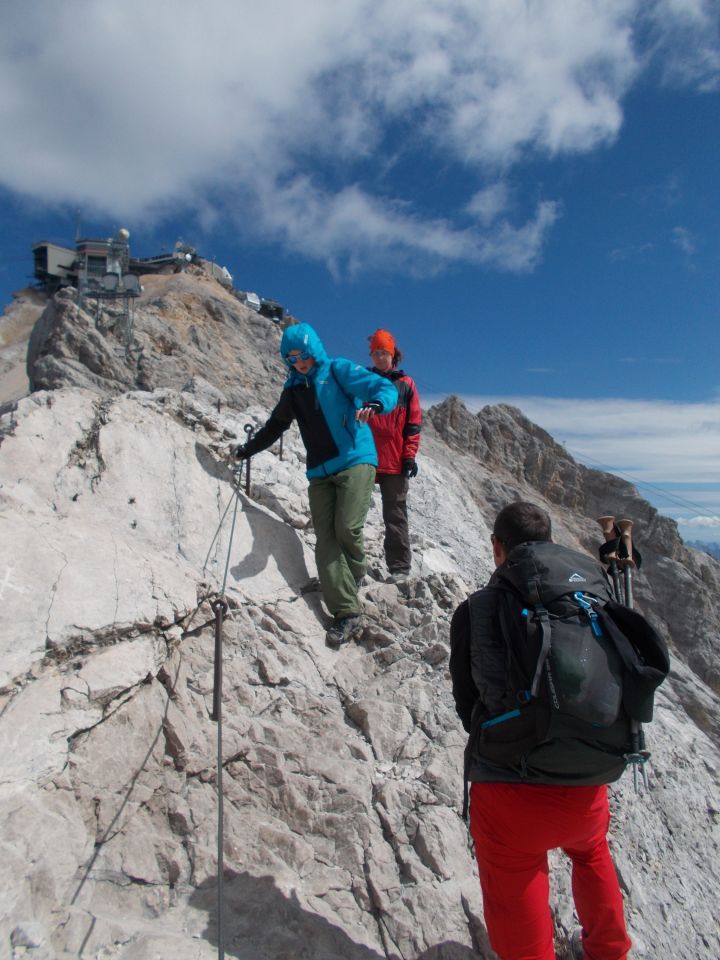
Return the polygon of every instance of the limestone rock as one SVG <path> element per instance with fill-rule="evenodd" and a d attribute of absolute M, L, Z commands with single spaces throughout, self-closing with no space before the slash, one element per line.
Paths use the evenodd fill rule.
<path fill-rule="evenodd" d="M 215 403 L 218 399 L 242 407 L 253 401 L 270 405 L 284 373 L 278 353 L 280 334 L 277 326 L 244 305 L 216 281 L 204 275 L 177 274 L 168 276 L 152 275 L 142 277 L 143 294 L 125 308 L 122 302 L 86 300 L 80 308 L 75 291 L 69 288 L 57 293 L 34 328 L 28 348 L 27 367 L 32 391 L 75 385 L 102 393 L 169 388 L 179 390 L 202 381 L 213 386 Z"/>
<path fill-rule="evenodd" d="M 47 305 L 48 297 L 43 292 L 32 288 L 27 288 L 14 293 L 12 302 L 6 308 L 0 319 L 0 404 L 10 403 L 28 394 L 29 387 L 26 371 L 26 360 L 27 346 L 33 327 Z"/>
<path fill-rule="evenodd" d="M 382 529 L 377 493 L 365 529 L 372 575 L 361 589 L 363 624 L 338 652 L 324 645 L 328 620 L 319 594 L 302 590 L 315 571 L 302 446 L 294 427 L 278 445 L 252 459 L 249 498 L 227 450 L 269 414 L 285 375 L 277 359 L 278 330 L 205 277 L 153 277 L 135 310 L 135 347 L 127 351 L 107 309 L 97 319 L 61 294 L 49 306 L 34 331 L 29 368 L 36 390 L 0 416 L 0 522 L 4 546 L 0 580 L 0 957 L 210 960 L 217 952 L 218 723 L 212 721 L 216 619 L 212 601 L 223 587 L 228 609 L 222 624 L 222 764 L 225 948 L 228 958 L 307 956 L 356 960 L 491 960 L 468 831 L 460 819 L 464 733 L 455 714 L 448 673 L 448 626 L 456 605 L 491 574 L 490 530 L 496 509 L 517 497 L 533 499 L 551 511 L 558 541 L 594 553 L 600 536 L 594 517 L 607 511 L 636 517 L 645 562 L 636 582 L 638 604 L 672 638 L 673 674 L 660 693 L 648 735 L 652 758 L 650 794 L 635 795 L 628 775 L 612 788 L 613 842 L 637 956 L 706 960 L 720 955 L 715 912 L 720 891 L 718 810 L 718 594 L 720 565 L 685 548 L 671 522 L 659 517 L 628 484 L 580 467 L 550 438 L 511 407 L 487 408 L 474 417 L 455 399 L 429 412 L 418 475 L 409 490 L 414 569 L 405 583 L 383 584 Z M 559 853 L 553 857 L 552 902 L 559 938 L 574 926 L 568 866 Z"/>

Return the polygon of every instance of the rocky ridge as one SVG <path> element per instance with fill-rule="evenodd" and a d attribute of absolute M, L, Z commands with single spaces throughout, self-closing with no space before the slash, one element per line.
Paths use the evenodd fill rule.
<path fill-rule="evenodd" d="M 0 576 L 0 812 L 1 822 L 0 957 L 209 958 L 217 954 L 216 902 L 217 726 L 212 721 L 214 617 L 210 602 L 227 576 L 223 714 L 225 949 L 227 957 L 465 960 L 490 957 L 467 830 L 460 818 L 463 732 L 455 716 L 447 673 L 449 619 L 456 604 L 490 575 L 489 526 L 498 507 L 519 495 L 541 502 L 552 513 L 557 540 L 595 553 L 599 529 L 592 518 L 608 511 L 636 518 L 645 565 L 636 583 L 637 604 L 670 635 L 674 672 L 657 699 L 656 719 L 649 731 L 653 765 L 650 795 L 635 795 L 629 777 L 612 787 L 614 847 L 637 957 L 711 958 L 720 954 L 715 909 L 718 893 L 718 593 L 720 564 L 683 546 L 674 527 L 619 479 L 585 469 L 513 407 L 491 407 L 473 417 L 455 397 L 429 411 L 410 514 L 416 566 L 407 585 L 370 581 L 361 589 L 367 617 L 354 642 L 335 653 L 324 646 L 325 616 L 317 593 L 302 592 L 314 570 L 302 446 L 294 427 L 283 444 L 253 460 L 251 499 L 240 493 L 233 527 L 234 477 L 223 455 L 246 422 L 262 423 L 282 381 L 277 327 L 245 308 L 212 280 L 180 275 L 153 279 L 136 306 L 131 339 L 124 320 L 107 307 L 94 317 L 60 293 L 35 325 L 27 358 L 33 394 L 5 408 L 0 425 L 0 522 L 8 549 Z M 573 923 L 567 866 L 557 855 L 552 890 L 559 945 Z M 366 529 L 371 565 L 381 571 L 381 519 L 376 501 Z"/>
<path fill-rule="evenodd" d="M 16 401 L 28 393 L 29 386 L 26 371 L 26 358 L 29 338 L 36 322 L 44 311 L 48 303 L 48 297 L 44 292 L 31 288 L 26 288 L 15 294 L 11 303 L 6 307 L 0 320 L 0 404 Z"/>

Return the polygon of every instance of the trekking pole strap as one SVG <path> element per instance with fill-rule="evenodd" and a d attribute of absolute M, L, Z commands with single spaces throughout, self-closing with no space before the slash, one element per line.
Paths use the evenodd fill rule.
<path fill-rule="evenodd" d="M 612 559 L 609 564 L 609 568 L 613 584 L 613 589 L 615 594 L 615 598 L 618 603 L 623 603 L 623 594 L 619 572 L 616 559 Z"/>

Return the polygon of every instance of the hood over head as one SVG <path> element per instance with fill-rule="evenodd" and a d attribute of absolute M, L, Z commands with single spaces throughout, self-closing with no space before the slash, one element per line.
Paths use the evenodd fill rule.
<path fill-rule="evenodd" d="M 286 328 L 283 334 L 280 346 L 280 351 L 284 361 L 292 350 L 297 350 L 307 353 L 315 359 L 317 364 L 326 361 L 328 357 L 323 344 L 318 335 L 310 325 L 305 323 L 300 323 Z"/>

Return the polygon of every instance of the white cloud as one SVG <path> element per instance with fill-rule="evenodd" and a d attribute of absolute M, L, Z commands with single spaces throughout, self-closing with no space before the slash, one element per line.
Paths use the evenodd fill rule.
<path fill-rule="evenodd" d="M 505 403 L 517 407 L 532 421 L 544 429 L 578 461 L 590 467 L 621 475 L 639 487 L 641 494 L 665 514 L 674 518 L 683 525 L 683 535 L 692 537 L 696 528 L 713 529 L 720 526 L 720 479 L 717 472 L 720 459 L 720 402 L 702 403 L 672 403 L 664 401 L 605 398 L 583 399 L 538 397 L 462 396 L 463 402 L 474 413 L 489 404 Z M 429 396 L 422 399 L 428 406 L 442 398 Z"/>
<path fill-rule="evenodd" d="M 631 356 L 622 356 L 617 358 L 617 362 L 629 365 L 676 365 L 682 363 L 682 358 L 676 356 L 668 357 L 655 357 L 641 356 L 637 357 Z"/>
<path fill-rule="evenodd" d="M 707 529 L 720 529 L 720 517 L 716 516 L 701 516 L 690 516 L 684 520 L 684 525 L 692 527 L 695 527 Z"/>
<path fill-rule="evenodd" d="M 334 265 L 359 269 L 384 258 L 416 270 L 460 260 L 513 270 L 532 269 L 560 207 L 549 198 L 507 220 L 498 186 L 526 155 L 587 151 L 614 140 L 622 120 L 621 101 L 645 61 L 634 45 L 647 6 L 640 0 L 543 0 L 530 4 L 516 0 L 319 0 L 217 1 L 205 5 L 185 0 L 130 0 L 114 5 L 88 0 L 66 5 L 37 0 L 6 9 L 0 46 L 0 184 L 27 197 L 74 204 L 118 218 L 151 219 L 182 207 L 211 218 L 211 209 Z M 408 131 L 400 153 L 421 153 L 474 171 L 478 185 L 441 221 L 424 211 L 422 197 L 389 196 L 377 186 L 397 148 L 393 133 Z M 713 40 L 707 29 L 708 4 L 665 0 L 651 6 L 657 50 L 674 50 L 663 38 L 680 23 L 684 40 L 703 30 L 703 59 L 692 75 L 706 82 Z M 309 225 L 321 235 L 306 243 Z M 474 210 L 476 221 L 468 230 L 467 215 Z"/>
<path fill-rule="evenodd" d="M 507 208 L 509 200 L 509 191 L 507 182 L 498 182 L 489 185 L 475 193 L 470 199 L 467 205 L 467 211 L 485 225 L 492 223 Z"/>
<path fill-rule="evenodd" d="M 327 261 L 335 273 L 353 272 L 359 260 L 365 266 L 403 267 L 411 272 L 427 272 L 433 266 L 453 261 L 495 266 L 520 272 L 532 269 L 540 255 L 545 237 L 559 215 L 557 205 L 549 201 L 540 203 L 531 219 L 518 228 L 504 218 L 483 229 L 455 226 L 448 220 L 419 218 L 407 204 L 382 202 L 353 185 L 335 193 L 318 188 L 308 177 L 298 177 L 280 186 L 271 181 L 257 190 L 256 201 L 261 205 L 258 214 L 270 236 L 281 237 L 288 248 Z"/>
<path fill-rule="evenodd" d="M 718 478 L 717 466 L 720 461 L 720 403 L 696 404 L 614 398 L 572 399 L 518 398 L 516 403 L 527 415 L 568 447 L 573 454 L 591 465 L 597 464 L 630 474 L 639 481 L 653 483 L 715 483 Z"/>
<path fill-rule="evenodd" d="M 691 84 L 706 92 L 717 91 L 720 87 L 720 18 L 718 14 L 717 0 L 655 0 L 649 11 L 649 19 L 654 28 L 654 41 L 657 58 L 661 63 L 666 82 L 682 85 Z"/>
<path fill-rule="evenodd" d="M 720 519 L 716 516 L 691 516 L 685 519 L 676 512 L 668 514 L 668 510 L 659 510 L 666 515 L 670 515 L 677 520 L 679 532 L 685 541 L 700 541 L 706 543 L 720 545 Z"/>
<path fill-rule="evenodd" d="M 691 232 L 686 228 L 678 226 L 673 229 L 673 240 L 676 246 L 681 250 L 689 257 L 694 254 L 696 247 L 695 241 Z"/>
<path fill-rule="evenodd" d="M 636 245 L 620 248 L 616 248 L 610 251 L 609 258 L 611 262 L 617 262 L 641 259 L 654 250 L 654 244 L 648 242 Z"/>

